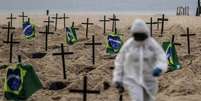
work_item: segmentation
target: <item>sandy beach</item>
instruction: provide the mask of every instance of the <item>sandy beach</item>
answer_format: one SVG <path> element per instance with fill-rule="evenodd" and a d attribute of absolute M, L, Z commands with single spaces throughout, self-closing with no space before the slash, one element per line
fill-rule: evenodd
<path fill-rule="evenodd" d="M 14 45 L 13 58 L 13 62 L 17 61 L 17 55 L 22 55 L 22 63 L 28 63 L 33 65 L 35 70 L 43 84 L 44 88 L 36 92 L 33 96 L 28 99 L 28 101 L 82 101 L 82 95 L 68 92 L 70 88 L 77 88 L 82 89 L 83 75 L 87 74 L 88 78 L 88 88 L 94 90 L 100 90 L 101 94 L 98 95 L 88 94 L 88 101 L 118 101 L 118 91 L 113 86 L 106 90 L 103 89 L 103 82 L 107 82 L 112 85 L 112 74 L 113 70 L 110 68 L 114 66 L 114 59 L 106 59 L 107 57 L 105 51 L 105 36 L 103 33 L 103 23 L 98 21 L 103 19 L 104 14 L 85 14 L 80 13 L 78 14 L 66 14 L 71 18 L 66 20 L 69 27 L 74 20 L 75 26 L 79 28 L 77 34 L 80 41 L 73 45 L 67 45 L 65 42 L 65 33 L 63 29 L 63 20 L 58 20 L 58 29 L 53 35 L 49 35 L 47 55 L 41 59 L 31 59 L 31 53 L 36 52 L 44 52 L 45 35 L 38 33 L 36 38 L 32 41 L 28 41 L 23 38 L 21 25 L 21 18 L 17 17 L 17 20 L 13 20 L 13 24 L 16 28 L 14 38 L 15 40 L 20 41 L 20 45 Z M 170 20 L 165 23 L 165 31 L 163 37 L 159 37 L 160 33 L 156 26 L 153 27 L 154 31 L 153 36 L 157 41 L 161 43 L 165 41 L 171 40 L 172 35 L 175 35 L 175 41 L 182 44 L 181 46 L 176 46 L 177 54 L 182 65 L 182 69 L 164 74 L 164 75 L 159 78 L 159 90 L 156 101 L 201 101 L 201 56 L 201 21 L 201 17 L 185 16 L 165 16 Z M 118 31 L 122 33 L 125 42 L 130 36 L 128 29 L 135 18 L 139 18 L 149 22 L 152 16 L 154 21 L 162 15 L 146 15 L 120 14 L 115 14 L 120 20 L 117 24 Z M 2 41 L 6 40 L 7 30 L 0 29 L 0 64 L 8 64 L 9 60 L 9 46 Z M 52 56 L 52 53 L 60 52 L 60 43 L 64 43 L 65 47 L 65 51 L 73 51 L 75 55 L 67 56 L 65 60 L 67 69 L 67 79 L 63 81 L 63 76 L 61 56 Z M 85 46 L 84 43 L 91 42 L 91 35 L 95 35 L 96 42 L 102 42 L 103 46 L 96 46 L 96 64 L 92 66 L 91 59 L 92 52 L 90 46 Z M 37 32 L 45 30 L 43 21 L 48 19 L 46 15 L 30 15 L 31 21 L 37 26 L 36 28 Z M 55 91 L 48 90 L 48 84 L 54 81 L 61 81 L 66 83 L 67 87 L 61 90 Z M 187 50 L 187 44 L 186 37 L 181 37 L 180 34 L 185 34 L 187 26 L 190 28 L 190 32 L 197 35 L 190 37 L 191 47 L 191 55 L 188 55 Z M 80 23 L 86 22 L 86 18 L 90 18 L 90 22 L 94 23 L 94 25 L 89 27 L 89 40 L 85 40 L 85 26 Z M 3 89 L 3 79 L 5 75 L 5 69 L 0 69 L 0 101 L 4 101 L 2 87 Z M 0 27 L 5 26 L 7 23 L 6 16 L 11 16 L 8 14 L 4 16 L 0 16 Z M 130 101 L 127 91 L 124 94 L 124 101 Z M 111 31 L 112 21 L 107 24 L 107 32 Z M 50 30 L 54 32 L 54 24 L 51 24 Z M 112 14 L 105 14 L 108 17 L 112 17 Z M 16 16 L 20 15 L 20 12 L 13 15 Z M 88 67 L 92 67 L 95 69 L 88 69 Z M 62 12 L 59 16 L 63 16 Z M 56 16 L 52 14 L 51 16 Z"/>

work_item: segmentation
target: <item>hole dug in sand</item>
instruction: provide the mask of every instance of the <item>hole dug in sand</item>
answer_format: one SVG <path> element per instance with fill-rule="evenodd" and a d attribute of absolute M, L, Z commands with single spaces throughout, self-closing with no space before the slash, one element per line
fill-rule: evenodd
<path fill-rule="evenodd" d="M 61 81 L 52 81 L 47 84 L 48 86 L 48 90 L 60 90 L 66 88 L 69 83 Z"/>

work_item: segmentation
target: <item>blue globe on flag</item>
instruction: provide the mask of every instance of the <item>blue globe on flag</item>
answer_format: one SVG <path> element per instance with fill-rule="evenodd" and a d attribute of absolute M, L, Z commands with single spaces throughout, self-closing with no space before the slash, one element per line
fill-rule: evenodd
<path fill-rule="evenodd" d="M 121 41 L 120 37 L 114 36 L 108 36 L 108 42 L 110 46 L 114 49 L 117 49 L 121 48 Z"/>
<path fill-rule="evenodd" d="M 35 27 L 29 22 L 25 22 L 23 25 L 23 32 L 26 38 L 29 39 L 35 37 Z"/>

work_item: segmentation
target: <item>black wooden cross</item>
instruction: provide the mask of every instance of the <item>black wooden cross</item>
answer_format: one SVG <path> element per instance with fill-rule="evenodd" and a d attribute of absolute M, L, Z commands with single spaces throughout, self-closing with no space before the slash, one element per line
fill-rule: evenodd
<path fill-rule="evenodd" d="M 50 23 L 54 23 L 54 21 L 51 21 L 50 16 L 48 16 L 48 20 L 43 22 L 47 23 L 48 29 L 50 28 Z"/>
<path fill-rule="evenodd" d="M 87 22 L 85 23 L 81 23 L 86 25 L 86 39 L 88 39 L 88 31 L 89 25 L 93 25 L 93 23 L 89 23 L 89 18 L 87 18 Z"/>
<path fill-rule="evenodd" d="M 182 34 L 179 36 L 186 37 L 187 37 L 188 50 L 188 55 L 190 55 L 190 49 L 191 51 L 190 46 L 190 36 L 195 36 L 197 34 L 190 34 L 189 29 L 189 27 L 187 27 L 187 34 Z"/>
<path fill-rule="evenodd" d="M 85 45 L 92 45 L 92 63 L 95 64 L 95 46 L 98 45 L 102 45 L 102 43 L 96 43 L 95 41 L 95 37 L 96 36 L 92 35 L 92 43 L 85 43 Z"/>
<path fill-rule="evenodd" d="M 17 19 L 16 18 L 15 16 L 14 18 L 12 12 L 9 18 L 8 16 L 7 19 L 10 19 L 10 24 L 12 28 L 14 26 L 12 25 L 13 23 L 13 19 Z"/>
<path fill-rule="evenodd" d="M 150 24 L 150 31 L 151 37 L 153 34 L 153 26 L 154 24 L 158 24 L 158 22 L 153 22 L 152 16 L 150 19 L 150 22 L 145 23 L 147 24 Z"/>
<path fill-rule="evenodd" d="M 63 19 L 60 17 L 58 17 L 58 13 L 57 12 L 55 17 L 52 17 L 52 19 L 55 19 L 55 30 L 56 32 L 57 28 L 58 19 Z"/>
<path fill-rule="evenodd" d="M 50 34 L 54 34 L 54 33 L 49 31 L 49 28 L 46 24 L 46 27 L 45 32 L 40 32 L 38 33 L 42 33 L 46 35 L 45 40 L 45 49 L 47 52 L 48 47 L 47 49 L 48 45 L 48 35 Z"/>
<path fill-rule="evenodd" d="M 14 42 L 13 39 L 14 32 L 11 33 L 10 41 L 4 42 L 5 43 L 9 44 L 8 43 L 10 44 L 10 50 L 9 53 L 10 51 L 9 63 L 12 63 L 12 54 L 13 48 L 13 44 L 19 44 L 19 42 Z"/>
<path fill-rule="evenodd" d="M 2 29 L 7 29 L 7 40 L 3 42 L 9 42 L 10 36 L 10 31 L 15 29 L 15 27 L 11 27 L 10 21 L 9 23 L 8 21 L 8 26 L 6 27 L 2 27 Z"/>
<path fill-rule="evenodd" d="M 104 18 L 105 19 L 101 20 L 98 21 L 103 22 L 104 26 L 103 27 L 104 29 L 103 34 L 106 34 L 106 22 L 109 22 L 111 20 L 107 20 L 105 15 L 104 14 Z"/>
<path fill-rule="evenodd" d="M 71 55 L 75 53 L 71 52 L 65 52 L 64 49 L 63 42 L 61 45 L 61 53 L 53 53 L 53 56 L 57 55 L 61 55 L 62 59 L 63 69 L 63 78 L 66 79 L 66 73 L 65 60 L 65 55 Z"/>
<path fill-rule="evenodd" d="M 119 21 L 121 21 L 115 16 L 117 15 L 113 14 L 113 18 L 110 18 L 108 19 L 112 21 L 112 32 L 114 32 L 116 27 L 116 22 Z"/>
<path fill-rule="evenodd" d="M 71 17 L 66 16 L 65 12 L 62 18 L 61 16 L 60 18 L 63 19 L 64 23 L 64 29 L 66 29 L 66 19 L 69 19 Z"/>
<path fill-rule="evenodd" d="M 161 21 L 162 25 L 161 23 L 161 37 L 162 37 L 164 30 L 164 22 L 169 20 L 168 19 L 167 17 L 166 19 L 164 14 L 162 14 L 162 18 L 159 18 L 156 20 Z M 158 23 L 159 23 L 159 22 L 158 21 Z"/>
<path fill-rule="evenodd" d="M 78 89 L 70 89 L 69 91 L 73 93 L 82 93 L 83 95 L 83 101 L 87 101 L 87 94 L 100 94 L 100 91 L 96 90 L 88 90 L 87 85 L 88 80 L 87 82 L 87 76 L 84 76 L 83 89 L 82 90 Z"/>
<path fill-rule="evenodd" d="M 175 35 L 172 35 L 172 40 L 171 41 L 174 45 L 178 45 L 181 46 L 181 43 L 176 43 L 175 40 Z"/>
<path fill-rule="evenodd" d="M 72 26 L 70 26 L 76 30 L 79 30 L 79 28 L 75 27 L 74 21 L 73 23 L 72 21 Z"/>
<path fill-rule="evenodd" d="M 29 17 L 24 15 L 24 12 L 21 13 L 23 14 L 18 16 L 21 17 L 22 17 L 22 26 L 24 24 L 25 20 L 26 17 Z"/>

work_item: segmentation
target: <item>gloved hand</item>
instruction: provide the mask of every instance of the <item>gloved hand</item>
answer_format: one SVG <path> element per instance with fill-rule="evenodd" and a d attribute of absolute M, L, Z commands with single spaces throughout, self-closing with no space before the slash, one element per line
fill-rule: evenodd
<path fill-rule="evenodd" d="M 115 82 L 115 85 L 116 87 L 119 91 L 119 93 L 123 93 L 124 91 L 123 83 L 121 82 Z"/>
<path fill-rule="evenodd" d="M 156 67 L 153 71 L 153 74 L 151 74 L 155 77 L 159 77 L 161 75 L 162 71 L 161 69 L 157 67 L 157 69 Z"/>

